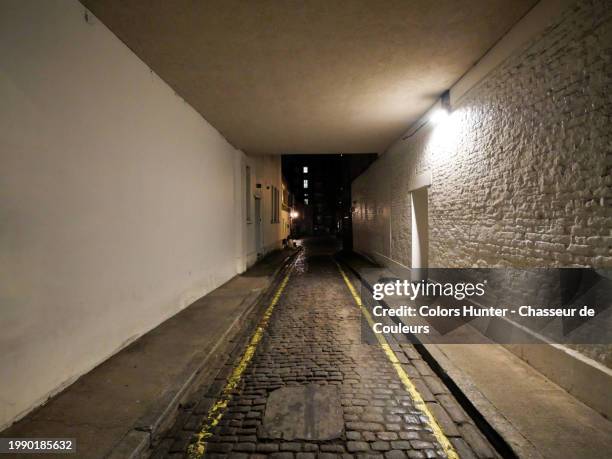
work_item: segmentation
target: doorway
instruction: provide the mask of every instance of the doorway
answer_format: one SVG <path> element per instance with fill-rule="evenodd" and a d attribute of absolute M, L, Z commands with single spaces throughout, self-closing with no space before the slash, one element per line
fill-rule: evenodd
<path fill-rule="evenodd" d="M 428 187 L 422 187 L 411 191 L 411 209 L 412 235 L 411 280 L 414 281 L 426 280 L 427 278 L 429 240 L 428 233 Z"/>
<path fill-rule="evenodd" d="M 255 228 L 255 248 L 257 259 L 263 255 L 262 249 L 263 245 L 262 223 L 261 208 L 261 198 L 255 196 L 255 214 L 254 218 Z"/>

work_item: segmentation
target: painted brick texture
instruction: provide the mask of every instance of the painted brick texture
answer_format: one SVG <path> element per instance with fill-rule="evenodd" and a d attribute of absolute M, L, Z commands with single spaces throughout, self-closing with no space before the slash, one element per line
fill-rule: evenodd
<path fill-rule="evenodd" d="M 411 265 L 411 228 L 410 189 L 416 175 L 430 170 L 433 178 L 429 193 L 429 265 L 433 267 L 567 267 L 572 266 L 612 268 L 612 7 L 609 0 L 583 0 L 568 9 L 543 32 L 519 49 L 458 101 L 449 120 L 435 127 L 428 124 L 411 136 L 400 139 L 354 182 L 352 188 L 356 211 L 353 217 L 354 247 L 359 251 L 391 264 Z M 607 365 L 612 367 L 612 346 L 570 346 Z"/>
<path fill-rule="evenodd" d="M 448 121 L 435 127 L 427 125 L 411 137 L 399 140 L 353 183 L 355 247 L 362 252 L 382 255 L 410 267 L 411 232 L 409 188 L 415 175 L 430 170 L 434 177 L 429 191 L 430 267 L 514 266 L 579 266 L 612 267 L 612 212 L 610 188 L 612 181 L 612 9 L 606 0 L 581 1 L 564 13 L 559 20 L 509 58 L 462 98 Z"/>

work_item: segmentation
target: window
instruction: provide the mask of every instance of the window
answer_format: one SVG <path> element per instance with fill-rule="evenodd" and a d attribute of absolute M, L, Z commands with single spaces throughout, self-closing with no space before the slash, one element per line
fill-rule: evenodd
<path fill-rule="evenodd" d="M 251 168 L 247 164 L 246 168 L 245 185 L 245 192 L 246 214 L 246 221 L 251 223 Z"/>
<path fill-rule="evenodd" d="M 306 166 L 303 167 L 303 172 L 304 174 L 308 173 L 308 167 Z"/>
<path fill-rule="evenodd" d="M 280 223 L 280 203 L 281 199 L 280 190 L 277 188 L 275 188 L 275 192 L 276 198 L 275 197 L 276 202 L 275 215 L 275 221 L 276 223 Z"/>
<path fill-rule="evenodd" d="M 270 186 L 271 194 L 271 223 L 280 223 L 280 194 L 279 189 L 274 186 Z"/>
<path fill-rule="evenodd" d="M 290 204 L 289 192 L 283 183 L 282 188 L 282 204 L 285 206 L 289 206 Z"/>
<path fill-rule="evenodd" d="M 304 198 L 304 204 L 307 205 L 309 204 L 309 200 L 308 198 Z"/>
<path fill-rule="evenodd" d="M 308 180 L 305 179 L 303 182 L 303 188 L 306 189 L 308 188 Z"/>
<path fill-rule="evenodd" d="M 270 193 L 271 205 L 270 210 L 271 208 L 271 217 L 270 222 L 273 223 L 275 222 L 275 193 L 274 186 L 270 186 Z"/>

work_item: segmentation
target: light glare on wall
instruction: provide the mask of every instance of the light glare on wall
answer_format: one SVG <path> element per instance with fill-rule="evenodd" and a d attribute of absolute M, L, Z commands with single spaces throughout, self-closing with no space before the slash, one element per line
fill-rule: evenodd
<path fill-rule="evenodd" d="M 430 116 L 429 120 L 433 125 L 438 125 L 444 122 L 449 118 L 451 110 L 450 95 L 450 91 L 446 90 L 440 97 L 440 107 L 433 112 Z"/>
<path fill-rule="evenodd" d="M 432 113 L 430 117 L 430 121 L 435 125 L 441 124 L 441 123 L 445 121 L 449 118 L 449 114 L 448 110 L 441 108 L 436 110 Z"/>
<path fill-rule="evenodd" d="M 442 115 L 440 120 L 436 123 L 432 122 L 433 129 L 427 143 L 427 148 L 430 153 L 433 162 L 441 161 L 445 162 L 452 158 L 455 158 L 458 152 L 458 145 L 460 141 L 462 132 L 465 130 L 465 110 L 460 108 L 451 112 L 446 115 Z"/>

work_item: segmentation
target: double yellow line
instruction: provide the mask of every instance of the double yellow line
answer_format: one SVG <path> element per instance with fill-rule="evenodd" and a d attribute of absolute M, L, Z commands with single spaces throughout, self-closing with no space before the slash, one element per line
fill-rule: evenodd
<path fill-rule="evenodd" d="M 213 428 L 218 425 L 224 414 L 231 397 L 232 392 L 238 385 L 244 372 L 254 355 L 257 347 L 262 338 L 273 311 L 281 296 L 281 295 L 287 284 L 294 265 L 292 264 L 282 280 L 248 344 L 246 349 L 240 360 L 233 370 L 220 396 L 210 409 L 200 431 L 196 436 L 195 440 L 190 444 L 187 451 L 189 458 L 194 459 L 198 459 L 205 455 L 207 439 L 211 437 Z"/>
<path fill-rule="evenodd" d="M 219 424 L 231 399 L 231 393 L 238 385 L 244 372 L 254 356 L 257 346 L 262 338 L 274 309 L 280 298 L 288 282 L 293 266 L 293 264 L 282 280 L 264 313 L 240 360 L 233 370 L 220 396 L 210 409 L 200 431 L 196 434 L 196 438 L 189 446 L 187 452 L 190 459 L 199 459 L 205 454 L 206 450 L 207 439 L 211 437 L 213 428 Z M 401 365 L 395 354 L 382 334 L 374 333 L 386 356 L 396 371 L 405 388 L 410 395 L 416 407 L 426 415 L 435 437 L 447 455 L 448 459 L 459 459 L 459 456 L 437 422 L 418 391 Z M 357 305 L 371 327 L 374 326 L 374 322 L 368 310 L 364 306 L 356 290 L 340 265 L 335 263 Z"/>
<path fill-rule="evenodd" d="M 449 459 L 460 459 L 458 454 L 452 444 L 446 436 L 430 410 L 427 406 L 422 397 L 404 369 L 383 334 L 373 332 L 388 359 L 393 366 L 405 389 L 411 397 L 416 408 L 423 412 L 428 419 L 434 435 L 436 439 L 442 447 Z M 369 311 L 363 304 L 359 295 L 341 266 L 336 261 L 336 264 L 350 292 L 370 327 L 373 327 L 374 323 Z"/>

